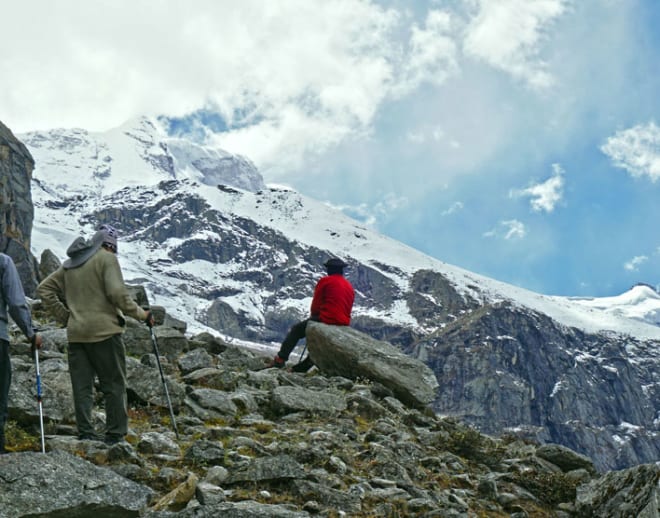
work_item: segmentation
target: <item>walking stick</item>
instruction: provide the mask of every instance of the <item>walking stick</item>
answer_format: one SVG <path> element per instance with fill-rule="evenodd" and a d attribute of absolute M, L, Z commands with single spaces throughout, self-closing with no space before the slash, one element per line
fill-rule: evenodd
<path fill-rule="evenodd" d="M 305 343 L 304 346 L 303 350 L 299 357 L 299 359 L 297 365 L 301 364 L 304 359 L 304 357 L 307 347 L 307 343 Z"/>
<path fill-rule="evenodd" d="M 34 347 L 34 353 L 36 372 L 36 382 L 37 394 L 36 396 L 38 404 L 39 412 L 40 429 L 41 441 L 41 449 L 42 453 L 45 453 L 45 443 L 44 428 L 43 417 L 42 398 L 41 379 L 39 363 L 39 357 L 38 348 Z"/>
<path fill-rule="evenodd" d="M 174 430 L 177 440 L 180 439 L 176 423 L 172 406 L 167 385 L 165 379 L 160 361 L 158 347 L 156 337 L 152 326 L 149 326 L 152 343 L 154 352 L 159 370 L 165 393 L 170 413 L 172 426 Z"/>

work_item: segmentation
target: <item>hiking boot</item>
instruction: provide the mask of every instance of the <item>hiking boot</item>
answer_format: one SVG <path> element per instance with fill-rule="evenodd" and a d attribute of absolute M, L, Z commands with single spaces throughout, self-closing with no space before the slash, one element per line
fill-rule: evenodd
<path fill-rule="evenodd" d="M 286 361 L 281 358 L 277 355 L 267 364 L 267 368 L 271 368 L 272 367 L 280 369 L 285 367 L 286 363 Z"/>
<path fill-rule="evenodd" d="M 311 360 L 309 356 L 306 357 L 306 358 L 291 368 L 291 372 L 302 373 L 309 371 L 314 365 L 313 361 Z"/>
<path fill-rule="evenodd" d="M 101 437 L 98 435 L 94 433 L 83 433 L 78 436 L 78 440 L 101 441 Z"/>
<path fill-rule="evenodd" d="M 124 437 L 120 435 L 106 435 L 104 439 L 104 443 L 107 445 L 114 445 L 119 443 L 123 441 Z"/>

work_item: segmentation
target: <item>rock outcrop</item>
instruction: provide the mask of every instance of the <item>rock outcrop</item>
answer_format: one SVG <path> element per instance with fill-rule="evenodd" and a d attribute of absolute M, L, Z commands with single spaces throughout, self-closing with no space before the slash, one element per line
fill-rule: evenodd
<path fill-rule="evenodd" d="M 414 407 L 423 407 L 435 400 L 438 384 L 434 372 L 422 362 L 404 354 L 398 349 L 387 342 L 376 340 L 363 333 L 348 327 L 326 325 L 319 322 L 308 322 L 306 334 L 310 358 L 324 373 L 355 379 L 366 379 L 382 384 L 403 402 Z"/>
<path fill-rule="evenodd" d="M 440 413 L 452 415 L 490 434 L 513 433 L 540 441 L 563 444 L 592 458 L 599 470 L 620 469 L 660 458 L 657 415 L 660 410 L 660 385 L 657 381 L 657 351 L 660 344 L 613 336 L 589 335 L 576 329 L 566 328 L 544 315 L 505 304 L 482 307 L 459 319 L 419 343 L 441 386 L 433 408 Z"/>
<path fill-rule="evenodd" d="M 577 491 L 576 511 L 579 516 L 599 516 L 615 518 L 623 517 L 652 518 L 660 517 L 660 466 L 646 464 L 625 470 L 609 473 L 601 478 L 579 487 Z"/>
<path fill-rule="evenodd" d="M 28 296 L 33 296 L 38 280 L 37 263 L 30 250 L 31 242 L 32 225 L 34 214 L 31 193 L 31 182 L 34 163 L 32 156 L 23 143 L 16 139 L 10 130 L 0 121 L 0 251 L 12 257 L 17 267 L 25 291 Z"/>

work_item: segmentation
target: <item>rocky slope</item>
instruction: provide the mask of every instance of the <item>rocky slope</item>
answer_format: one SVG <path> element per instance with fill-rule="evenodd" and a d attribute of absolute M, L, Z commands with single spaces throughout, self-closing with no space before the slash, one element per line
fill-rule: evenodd
<path fill-rule="evenodd" d="M 152 301 L 167 308 L 170 314 L 189 323 L 190 332 L 211 331 L 235 342 L 252 341 L 273 348 L 291 323 L 306 315 L 321 264 L 328 255 L 340 255 L 351 264 L 347 274 L 357 291 L 353 328 L 386 340 L 433 367 L 440 384 L 435 410 L 462 418 L 490 433 L 515 433 L 523 437 L 565 444 L 593 458 L 599 469 L 614 469 L 657 460 L 660 429 L 659 360 L 660 328 L 651 324 L 660 300 L 645 295 L 644 301 L 652 304 L 633 320 L 629 308 L 610 313 L 593 301 L 549 297 L 519 289 L 442 263 L 369 230 L 330 207 L 283 187 L 266 185 L 249 161 L 163 134 L 155 120 L 143 119 L 101 135 L 73 129 L 22 135 L 37 162 L 33 185 L 35 216 L 33 247 L 37 253 L 49 248 L 61 259 L 67 245 L 80 233 L 90 234 L 98 223 L 110 222 L 121 230 L 120 258 L 126 277 L 145 286 Z"/>
<path fill-rule="evenodd" d="M 146 327 L 129 319 L 126 337 L 129 360 L 130 431 L 128 441 L 109 447 L 98 441 L 79 441 L 74 435 L 70 386 L 64 354 L 66 343 L 63 331 L 50 326 L 38 303 L 32 308 L 46 340 L 41 354 L 47 454 L 35 453 L 38 448 L 37 406 L 34 401 L 34 366 L 16 328 L 13 343 L 14 382 L 12 386 L 8 444 L 16 452 L 0 457 L 0 517 L 8 517 L 111 516 L 184 517 L 426 516 L 555 516 L 658 516 L 659 467 L 648 464 L 599 476 L 590 460 L 564 447 L 521 440 L 511 436 L 497 440 L 427 410 L 407 407 L 385 385 L 365 379 L 353 380 L 316 371 L 303 375 L 276 369 L 262 370 L 264 358 L 246 349 L 229 345 L 206 333 L 186 338 L 185 325 L 158 312 L 160 325 L 155 328 L 180 437 L 176 440 L 166 406 Z M 101 429 L 104 413 L 95 415 Z"/>

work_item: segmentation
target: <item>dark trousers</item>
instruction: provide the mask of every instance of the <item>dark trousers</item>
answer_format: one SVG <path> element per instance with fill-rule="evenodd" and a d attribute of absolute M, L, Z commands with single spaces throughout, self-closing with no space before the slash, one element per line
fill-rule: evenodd
<path fill-rule="evenodd" d="M 9 342 L 5 340 L 0 340 L 0 435 L 2 438 L 2 444 L 4 447 L 4 435 L 5 425 L 8 418 L 8 399 L 11 380 L 11 367 L 9 349 Z"/>
<path fill-rule="evenodd" d="M 300 339 L 305 338 L 307 324 L 310 319 L 306 319 L 292 326 L 281 345 L 278 355 L 283 360 L 287 361 L 291 353 Z"/>
<path fill-rule="evenodd" d="M 98 376 L 100 389 L 104 396 L 106 415 L 106 437 L 124 437 L 128 429 L 125 350 L 121 335 L 116 335 L 103 341 L 94 343 L 70 343 L 68 350 L 69 367 L 73 393 L 76 420 L 79 434 L 92 436 L 95 432 L 92 420 L 94 377 Z"/>

